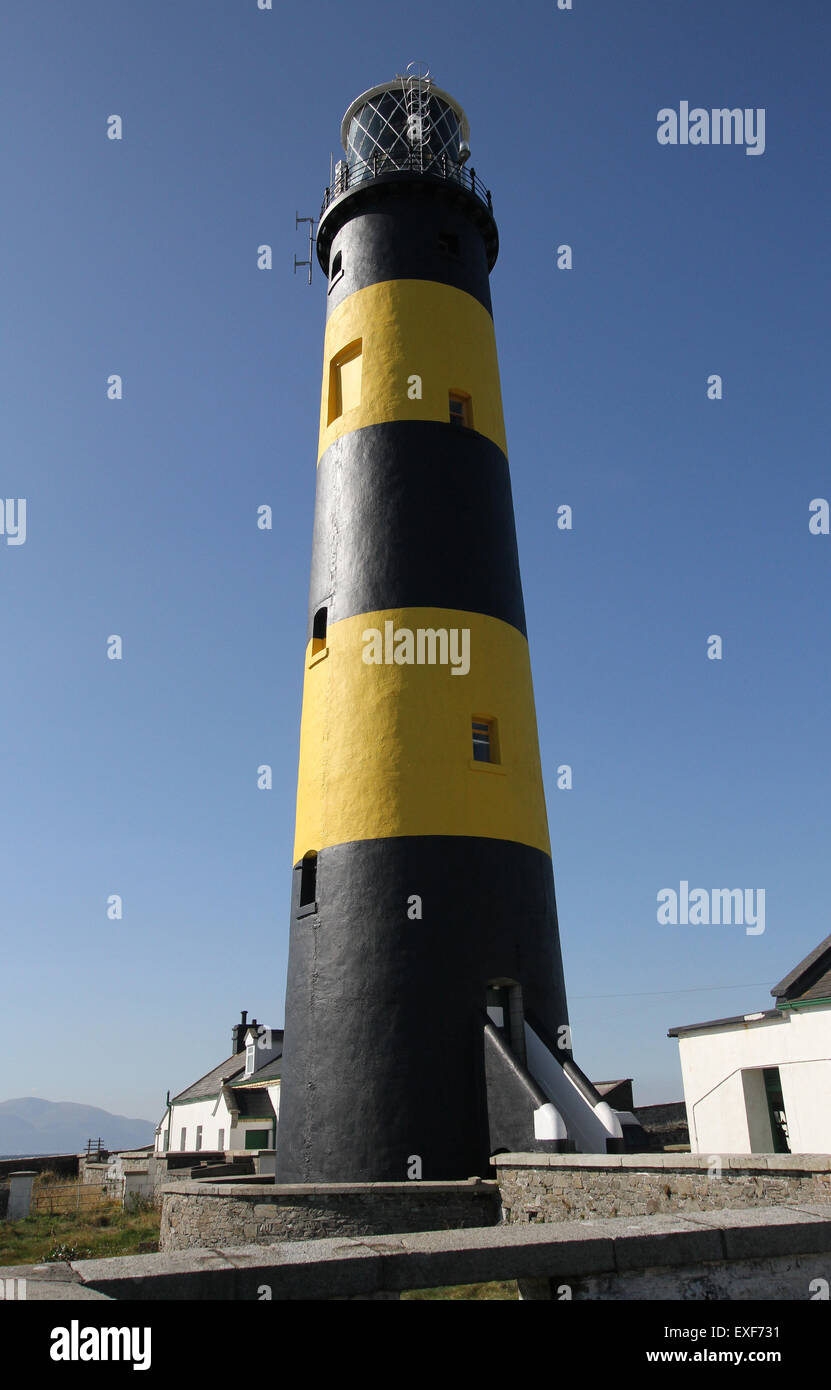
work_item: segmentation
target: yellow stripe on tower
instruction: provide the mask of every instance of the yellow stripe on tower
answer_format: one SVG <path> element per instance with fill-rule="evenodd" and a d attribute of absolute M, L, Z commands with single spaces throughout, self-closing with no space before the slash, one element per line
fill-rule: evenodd
<path fill-rule="evenodd" d="M 396 280 L 380 282 L 351 294 L 332 314 L 326 328 L 318 458 L 342 434 L 367 426 L 397 420 L 449 421 L 448 393 L 453 390 L 470 396 L 474 429 L 498 445 L 507 454 L 494 328 L 490 314 L 477 299 L 461 290 L 428 280 Z M 421 378 L 421 400 L 407 384 L 414 375 Z"/>
<path fill-rule="evenodd" d="M 550 853 L 527 639 L 514 626 L 497 619 L 469 612 L 419 607 L 360 614 L 329 626 L 326 654 L 313 654 L 309 643 L 303 695 L 296 826 L 295 863 L 308 851 L 359 840 L 406 836 L 476 836 L 518 842 Z M 454 675 L 452 664 L 365 664 L 365 632 L 374 628 L 383 634 L 387 622 L 399 629 L 469 629 L 470 673 Z M 476 763 L 473 758 L 472 719 L 496 720 L 499 764 Z"/>

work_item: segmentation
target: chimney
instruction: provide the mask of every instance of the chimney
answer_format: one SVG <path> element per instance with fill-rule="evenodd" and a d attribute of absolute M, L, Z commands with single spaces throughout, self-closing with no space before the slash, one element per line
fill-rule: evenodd
<path fill-rule="evenodd" d="M 247 1010 L 241 1011 L 241 1019 L 240 1023 L 233 1026 L 232 1031 L 232 1053 L 235 1055 L 243 1051 L 245 1046 L 244 1041 L 244 1036 L 247 1029 Z"/>

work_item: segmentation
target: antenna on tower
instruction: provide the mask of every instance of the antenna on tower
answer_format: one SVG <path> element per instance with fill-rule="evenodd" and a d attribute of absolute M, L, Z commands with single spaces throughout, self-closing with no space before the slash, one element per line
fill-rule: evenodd
<path fill-rule="evenodd" d="M 299 267 L 308 266 L 308 284 L 311 285 L 312 281 L 312 260 L 315 241 L 314 234 L 314 219 L 309 217 L 301 217 L 296 213 L 296 229 L 303 223 L 309 222 L 309 237 L 308 260 L 298 260 L 295 253 L 294 260 L 294 274 Z"/>

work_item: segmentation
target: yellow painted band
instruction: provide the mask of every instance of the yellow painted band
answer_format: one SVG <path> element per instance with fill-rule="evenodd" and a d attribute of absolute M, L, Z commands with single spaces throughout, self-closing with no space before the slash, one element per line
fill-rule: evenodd
<path fill-rule="evenodd" d="M 348 296 L 331 315 L 326 328 L 318 458 L 342 434 L 371 425 L 397 420 L 449 421 L 449 392 L 469 396 L 473 429 L 494 442 L 507 454 L 494 328 L 490 314 L 474 297 L 459 289 L 425 280 L 393 280 L 371 285 Z M 337 363 L 345 357 L 348 380 L 342 395 L 338 384 Z M 348 355 L 360 345 L 360 365 Z M 355 404 L 355 383 L 360 397 Z"/>
<path fill-rule="evenodd" d="M 527 638 L 510 624 L 484 615 L 448 609 L 412 608 L 360 614 L 329 626 L 327 657 L 311 664 L 311 642 L 307 650 L 302 714 L 294 863 L 309 851 L 348 842 L 386 837 L 460 835 L 515 841 L 550 853 Z M 374 629 L 386 638 L 386 622 L 393 623 L 392 632 L 450 628 L 469 631 L 469 673 L 454 675 L 452 664 L 367 664 L 362 657 L 370 646 L 363 633 Z M 473 761 L 472 719 L 496 719 L 500 764 L 493 766 Z"/>

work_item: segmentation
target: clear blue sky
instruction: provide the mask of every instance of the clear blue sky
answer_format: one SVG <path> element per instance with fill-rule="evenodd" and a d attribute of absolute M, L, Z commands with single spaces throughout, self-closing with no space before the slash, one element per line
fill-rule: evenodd
<path fill-rule="evenodd" d="M 158 1119 L 167 1087 L 177 1091 L 223 1058 L 238 1010 L 281 1025 L 324 318 L 323 280 L 292 276 L 296 213 L 317 215 L 344 109 L 358 93 L 420 59 L 468 111 L 475 168 L 492 190 L 502 243 L 492 288 L 575 1054 L 593 1079 L 633 1075 L 640 1103 L 682 1097 L 673 1025 L 768 1007 L 768 989 L 829 931 L 828 607 L 831 537 L 808 534 L 809 501 L 829 496 L 827 82 L 831 11 L 825 1 L 575 0 L 571 13 L 547 3 L 284 3 L 260 12 L 254 0 L 86 0 L 72 6 L 6 2 L 1 62 L 3 223 L 1 496 L 28 499 L 27 542 L 12 548 L 1 538 L 0 1099 L 29 1094 Z M 693 886 L 766 889 L 766 933 L 751 938 L 739 927 L 658 926 L 656 893 L 685 879 Z M 766 109 L 766 150 L 658 145 L 657 111 L 680 104 Z M 557 244 L 574 246 L 574 271 L 555 269 Z M 256 247 L 273 244 L 274 270 L 256 270 Z M 555 529 L 559 503 L 574 507 L 573 532 Z M 724 660 L 706 660 L 706 637 L 723 635 Z M 557 790 L 558 764 L 574 766 L 574 790 Z M 109 374 L 124 377 L 124 400 L 106 400 Z M 109 634 L 124 637 L 124 660 L 106 660 Z M 107 920 L 107 896 L 123 895 L 124 920 Z M 273 505 L 274 530 L 256 529 L 259 504 Z M 724 400 L 707 400 L 709 374 L 723 375 Z M 274 790 L 257 790 L 259 764 L 273 765 Z M 110 114 L 123 116 L 123 141 L 105 138 Z"/>

